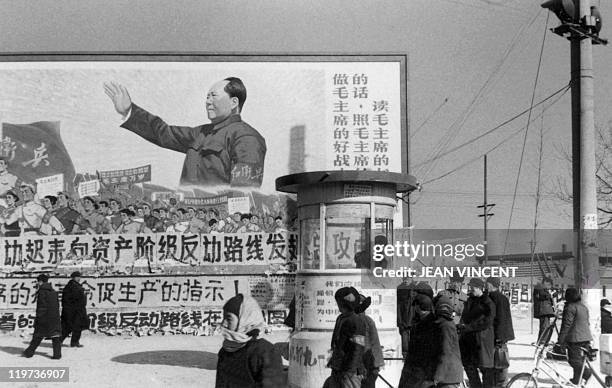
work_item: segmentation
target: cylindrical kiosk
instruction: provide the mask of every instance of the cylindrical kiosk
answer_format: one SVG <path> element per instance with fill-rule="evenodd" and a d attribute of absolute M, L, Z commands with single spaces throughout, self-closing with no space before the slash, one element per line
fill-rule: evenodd
<path fill-rule="evenodd" d="M 381 262 L 372 260 L 374 245 L 393 244 L 393 219 L 398 193 L 413 191 L 417 186 L 415 177 L 404 174 L 375 171 L 320 171 L 295 174 L 279 177 L 276 181 L 276 189 L 280 192 L 297 193 L 299 230 L 298 267 L 296 279 L 296 313 L 295 330 L 290 340 L 289 388 L 321 388 L 331 371 L 326 365 L 331 353 L 331 339 L 336 319 L 339 313 L 334 297 L 336 290 L 342 287 L 352 286 L 367 296 L 372 296 L 372 304 L 366 312 L 376 323 L 385 358 L 401 358 L 401 341 L 396 324 L 396 284 L 387 280 L 375 281 L 371 275 L 374 266 L 380 266 Z M 387 364 L 381 373 L 387 380 L 398 382 L 401 369 L 401 362 Z M 383 266 L 392 267 L 392 257 L 385 257 Z"/>

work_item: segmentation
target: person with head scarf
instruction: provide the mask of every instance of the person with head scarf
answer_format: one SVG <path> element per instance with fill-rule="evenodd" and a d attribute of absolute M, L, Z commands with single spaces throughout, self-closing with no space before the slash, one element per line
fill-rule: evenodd
<path fill-rule="evenodd" d="M 436 331 L 436 327 L 435 322 L 436 318 L 433 312 L 433 307 L 432 300 L 428 295 L 418 294 L 414 299 L 413 304 L 416 317 L 416 323 L 412 328 L 410 334 L 409 348 L 401 374 L 399 387 L 404 388 L 419 388 L 433 385 L 433 381 L 439 353 L 439 337 Z"/>
<path fill-rule="evenodd" d="M 355 312 L 362 319 L 365 326 L 365 337 L 364 360 L 364 364 L 366 371 L 366 375 L 361 384 L 361 388 L 375 388 L 380 369 L 384 366 L 384 359 L 380 343 L 377 329 L 374 320 L 365 313 L 366 309 L 371 305 L 371 297 L 366 297 L 360 293 L 359 298 L 359 304 Z"/>
<path fill-rule="evenodd" d="M 81 273 L 76 271 L 71 274 L 71 280 L 67 283 L 62 292 L 62 312 L 61 316 L 62 326 L 62 334 L 61 341 L 63 342 L 67 336 L 71 335 L 70 347 L 84 347 L 80 343 L 81 331 L 89 328 L 89 322 L 86 309 L 86 297 L 84 289 L 80 283 Z"/>
<path fill-rule="evenodd" d="M 455 309 L 456 307 L 451 298 L 447 296 L 440 296 L 435 303 L 436 329 L 440 343 L 439 354 L 433 380 L 436 387 L 454 388 L 459 386 L 463 379 L 463 368 L 459 344 L 459 339 L 456 326 L 454 322 Z"/>
<path fill-rule="evenodd" d="M 61 359 L 61 327 L 58 296 L 56 292 L 48 281 L 49 277 L 45 274 L 40 274 L 37 278 L 38 291 L 37 291 L 36 314 L 34 322 L 34 333 L 30 345 L 23 351 L 23 356 L 27 358 L 31 358 L 44 338 L 52 338 L 53 355 L 52 359 Z"/>
<path fill-rule="evenodd" d="M 583 358 L 583 354 L 580 348 L 585 348 L 590 349 L 590 342 L 592 338 L 590 330 L 588 308 L 581 302 L 581 298 L 579 292 L 576 288 L 568 288 L 565 293 L 565 303 L 561 327 L 558 337 L 558 344 L 567 347 L 568 362 L 573 369 L 573 377 L 571 380 L 572 384 L 580 385 L 582 381 L 579 381 L 582 370 Z M 586 383 L 591 375 L 591 371 L 587 368 L 585 368 L 582 376 Z"/>
<path fill-rule="evenodd" d="M 227 301 L 223 308 L 224 317 L 221 327 L 221 332 L 224 338 L 222 347 L 219 352 L 215 388 L 273 388 L 286 386 L 282 365 L 281 356 L 270 342 L 262 338 L 258 338 L 259 334 L 265 327 L 262 311 L 255 299 L 247 295 L 239 294 Z"/>
<path fill-rule="evenodd" d="M 337 318 L 332 336 L 331 346 L 332 354 L 328 365 L 332 370 L 331 376 L 324 382 L 324 388 L 360 388 L 363 379 L 366 373 L 363 360 L 365 348 L 365 326 L 363 320 L 355 312 L 359 305 L 359 293 L 354 287 L 342 287 L 335 294 L 335 299 L 341 314 Z"/>

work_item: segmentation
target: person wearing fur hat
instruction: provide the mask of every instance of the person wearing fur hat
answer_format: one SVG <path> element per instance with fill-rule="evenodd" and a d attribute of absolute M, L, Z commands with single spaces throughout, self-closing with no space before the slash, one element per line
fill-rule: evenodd
<path fill-rule="evenodd" d="M 456 326 L 454 322 L 454 306 L 452 300 L 446 296 L 440 296 L 437 300 L 435 306 L 435 311 L 436 319 L 435 323 L 441 346 L 436 368 L 433 380 L 436 387 L 454 388 L 458 388 L 463 380 L 463 368 L 459 344 L 459 339 Z"/>
<path fill-rule="evenodd" d="M 581 298 L 579 292 L 576 288 L 568 288 L 565 293 L 565 303 L 561 327 L 558 337 L 557 344 L 567 347 L 568 362 L 573 369 L 573 377 L 570 382 L 577 385 L 581 384 L 579 380 L 582 369 L 583 355 L 580 347 L 590 349 L 590 343 L 592 336 L 590 331 L 589 314 L 588 308 L 581 302 Z M 592 374 L 589 368 L 585 368 L 582 376 L 586 383 Z"/>
<path fill-rule="evenodd" d="M 380 369 L 384 366 L 384 359 L 375 322 L 372 318 L 368 316 L 365 312 L 371 303 L 371 297 L 366 297 L 360 293 L 359 298 L 359 305 L 355 312 L 363 320 L 365 327 L 365 339 L 364 360 L 364 364 L 366 371 L 366 375 L 361 384 L 361 388 L 375 388 Z"/>
<path fill-rule="evenodd" d="M 37 278 L 38 289 L 37 293 L 36 316 L 34 322 L 34 333 L 30 345 L 23 351 L 23 356 L 29 358 L 33 356 L 37 348 L 44 338 L 52 338 L 53 355 L 51 359 L 61 359 L 61 328 L 59 306 L 58 296 L 56 292 L 48 281 L 49 277 L 45 274 L 40 274 Z"/>
<path fill-rule="evenodd" d="M 80 343 L 81 331 L 89 328 L 89 322 L 86 309 L 86 298 L 84 289 L 80 283 L 81 273 L 76 271 L 71 274 L 71 280 L 67 283 L 62 292 L 62 312 L 61 316 L 62 326 L 62 335 L 61 339 L 62 343 L 69 335 L 71 336 L 70 347 L 84 347 Z"/>
<path fill-rule="evenodd" d="M 449 298 L 453 307 L 454 312 L 453 317 L 455 324 L 458 324 L 460 320 L 465 304 L 468 298 L 468 295 L 462 291 L 462 287 L 464 279 L 465 278 L 453 273 L 449 280 L 449 285 L 447 289 L 443 290 L 438 293 L 437 298 L 444 296 Z M 436 302 L 434 299 L 434 303 Z"/>
<path fill-rule="evenodd" d="M 335 294 L 335 299 L 341 314 L 337 317 L 332 337 L 331 346 L 332 354 L 327 366 L 332 369 L 331 375 L 324 383 L 324 388 L 359 388 L 366 373 L 364 364 L 365 340 L 366 331 L 364 321 L 355 312 L 359 305 L 359 293 L 354 287 L 344 287 L 337 290 Z"/>
<path fill-rule="evenodd" d="M 509 299 L 500 291 L 501 279 L 497 277 L 489 277 L 487 280 L 488 294 L 495 305 L 496 309 L 495 317 L 493 327 L 495 340 L 495 348 L 500 349 L 508 355 L 507 342 L 514 340 L 515 336 L 512 323 L 512 319 Z M 507 367 L 502 368 L 497 364 L 492 371 L 495 382 L 495 387 L 501 388 L 505 387 L 505 381 L 507 377 Z"/>
<path fill-rule="evenodd" d="M 274 388 L 286 385 L 283 375 L 281 356 L 270 342 L 262 338 L 258 338 L 260 332 L 264 329 L 265 325 L 261 308 L 255 299 L 247 295 L 239 294 L 225 302 L 223 309 L 223 321 L 220 329 L 224 339 L 222 347 L 218 354 L 218 361 L 215 388 Z"/>
<path fill-rule="evenodd" d="M 434 323 L 436 318 L 433 312 L 433 307 L 432 300 L 428 295 L 419 294 L 415 296 L 413 303 L 416 316 L 416 323 L 411 329 L 408 351 L 402 371 L 399 386 L 401 388 L 416 388 L 425 387 L 433 385 L 434 376 L 440 349 L 439 337 L 436 331 L 436 326 Z"/>
<path fill-rule="evenodd" d="M 460 334 L 459 340 L 462 360 L 471 388 L 490 388 L 494 386 L 493 377 L 491 371 L 494 366 L 494 333 L 493 326 L 496 312 L 496 308 L 493 302 L 486 293 L 485 284 L 481 279 L 472 278 L 468 284 L 469 296 L 458 327 Z M 479 368 L 482 373 L 482 381 L 479 372 Z"/>

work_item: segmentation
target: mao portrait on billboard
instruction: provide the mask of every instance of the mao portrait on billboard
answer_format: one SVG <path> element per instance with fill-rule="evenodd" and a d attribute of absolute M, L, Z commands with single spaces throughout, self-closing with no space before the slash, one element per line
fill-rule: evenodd
<path fill-rule="evenodd" d="M 62 224 L 64 234 L 103 234 L 116 232 L 124 219 L 126 225 L 141 222 L 143 231 L 158 232 L 181 229 L 191 233 L 296 230 L 296 200 L 276 191 L 275 180 L 282 175 L 317 170 L 374 170 L 407 172 L 406 57 L 402 55 L 283 56 L 163 54 L 42 54 L 24 55 L 0 54 L 0 95 L 2 130 L 0 137 L 0 196 L 11 191 L 20 197 L 14 207 L 25 204 L 20 192 L 22 183 L 33 187 L 35 201 L 46 207 L 48 212 L 24 227 L 29 230 L 58 230 L 42 224 L 57 224 L 49 215 L 55 215 Z M 8 208 L 8 201 L 2 196 L 0 207 Z"/>

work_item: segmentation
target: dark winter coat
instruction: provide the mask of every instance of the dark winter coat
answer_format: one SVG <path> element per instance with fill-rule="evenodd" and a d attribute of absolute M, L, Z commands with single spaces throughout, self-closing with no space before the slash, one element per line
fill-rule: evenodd
<path fill-rule="evenodd" d="M 408 330 L 416 323 L 416 317 L 415 308 L 413 304 L 414 298 L 419 294 L 428 296 L 429 298 L 433 300 L 433 290 L 429 284 L 423 281 L 418 283 L 414 281 L 408 284 L 402 283 L 397 289 L 397 325 L 400 331 L 400 332 Z"/>
<path fill-rule="evenodd" d="M 431 313 L 423 318 L 418 320 L 415 326 L 411 329 L 409 345 L 409 351 L 406 358 L 405 365 L 409 367 L 416 367 L 421 368 L 425 371 L 427 380 L 432 380 L 436 369 L 436 364 L 441 347 L 439 334 L 435 323 L 436 319 L 435 314 Z"/>
<path fill-rule="evenodd" d="M 554 310 L 552 297 L 548 291 L 543 288 L 541 284 L 539 284 L 534 287 L 533 296 L 533 312 L 534 318 L 549 317 L 554 317 Z"/>
<path fill-rule="evenodd" d="M 328 366 L 333 370 L 358 374 L 365 375 L 366 372 L 364 363 L 365 343 L 365 334 L 366 329 L 363 319 L 358 315 L 353 312 L 339 315 L 335 325 L 331 344 L 332 354 Z"/>
<path fill-rule="evenodd" d="M 445 296 L 449 298 L 453 307 L 455 314 L 453 319 L 456 324 L 460 322 L 460 319 L 463 312 L 468 295 L 462 291 L 458 291 L 453 289 L 447 289 L 439 292 L 437 296 L 434 300 L 434 306 L 438 298 Z"/>
<path fill-rule="evenodd" d="M 62 309 L 61 318 L 62 326 L 68 331 L 89 329 L 89 322 L 86 310 L 86 298 L 84 288 L 72 278 L 64 288 L 62 292 Z"/>
<path fill-rule="evenodd" d="M 50 283 L 43 283 L 39 288 L 37 294 L 36 316 L 34 322 L 34 337 L 44 337 L 48 338 L 61 336 L 61 331 L 59 303 L 57 292 L 53 289 Z"/>
<path fill-rule="evenodd" d="M 489 296 L 495 305 L 496 310 L 493 327 L 494 327 L 494 332 L 495 340 L 504 343 L 511 341 L 515 339 L 509 300 L 504 294 L 499 291 L 494 291 L 489 293 Z"/>
<path fill-rule="evenodd" d="M 374 320 L 363 312 L 359 314 L 363 321 L 365 326 L 365 337 L 364 360 L 364 365 L 367 370 L 371 370 L 381 368 L 385 363 L 380 343 L 377 329 Z"/>
<path fill-rule="evenodd" d="M 558 344 L 574 343 L 581 342 L 591 341 L 592 339 L 589 326 L 589 313 L 587 308 L 583 303 L 579 302 L 567 303 L 564 308 L 561 328 L 558 337 Z"/>
<path fill-rule="evenodd" d="M 480 297 L 470 296 L 467 301 L 461 318 L 461 322 L 464 326 L 460 338 L 460 346 L 463 364 L 475 366 L 482 368 L 494 368 L 494 332 L 493 325 L 495 318 L 496 308 L 490 297 L 485 294 Z"/>
<path fill-rule="evenodd" d="M 295 329 L 295 315 L 296 309 L 295 305 L 296 301 L 295 296 L 294 296 L 291 301 L 289 307 L 289 312 L 283 323 L 292 329 Z"/>
<path fill-rule="evenodd" d="M 271 343 L 264 339 L 255 338 L 248 342 L 244 347 L 234 352 L 229 352 L 222 348 L 218 354 L 218 361 L 215 388 L 275 388 L 284 386 L 286 383 L 283 374 L 281 356 Z"/>
<path fill-rule="evenodd" d="M 463 368 L 460 350 L 458 333 L 454 321 L 441 317 L 436 320 L 437 331 L 441 342 L 440 353 L 434 377 L 434 381 L 440 384 L 459 384 L 463 379 Z"/>
<path fill-rule="evenodd" d="M 601 311 L 601 330 L 602 334 L 611 334 L 612 332 L 612 313 L 606 309 L 602 308 Z"/>

